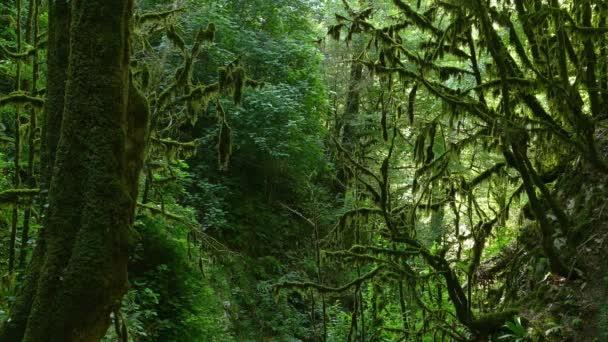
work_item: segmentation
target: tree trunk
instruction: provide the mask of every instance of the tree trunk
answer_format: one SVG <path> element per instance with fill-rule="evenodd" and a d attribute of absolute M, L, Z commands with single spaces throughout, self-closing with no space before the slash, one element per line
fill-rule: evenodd
<path fill-rule="evenodd" d="M 345 111 L 342 120 L 343 133 L 342 136 L 342 144 L 349 152 L 353 152 L 356 141 L 357 132 L 355 127 L 360 105 L 360 85 L 362 78 L 363 67 L 358 61 L 352 61 L 350 68 L 350 76 L 348 93 Z"/>
<path fill-rule="evenodd" d="M 70 16 L 69 2 L 65 1 L 50 1 L 48 11 L 49 22 L 48 33 L 47 66 L 47 95 L 45 103 L 43 129 L 43 147 L 41 150 L 41 188 L 48 190 L 60 135 L 62 119 L 63 118 L 65 89 L 69 60 Z"/>
<path fill-rule="evenodd" d="M 134 199 L 130 192 L 132 180 L 126 149 L 128 127 L 127 108 L 129 92 L 129 23 L 132 7 L 132 0 L 49 1 L 49 39 L 47 121 L 45 161 L 46 179 L 52 174 L 48 196 L 49 206 L 44 229 L 23 283 L 23 288 L 10 314 L 12 319 L 0 330 L 0 341 L 99 341 L 110 325 L 110 313 L 118 307 L 127 285 L 127 240 Z"/>

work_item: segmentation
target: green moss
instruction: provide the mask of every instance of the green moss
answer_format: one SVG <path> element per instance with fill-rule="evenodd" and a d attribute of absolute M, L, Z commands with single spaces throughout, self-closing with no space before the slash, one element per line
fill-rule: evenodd
<path fill-rule="evenodd" d="M 62 27 L 55 29 L 49 39 L 49 68 L 66 75 L 58 78 L 49 71 L 49 88 L 47 108 L 51 108 L 53 120 L 62 112 L 56 105 L 61 102 L 64 112 L 59 126 L 55 121 L 47 133 L 47 157 L 55 155 L 52 167 L 53 173 L 48 199 L 49 207 L 44 236 L 45 248 L 40 258 L 44 267 L 38 270 L 33 269 L 23 287 L 35 291 L 24 291 L 13 312 L 17 312 L 19 321 L 16 334 L 7 336 L 24 336 L 14 341 L 98 341 L 109 326 L 109 318 L 126 289 L 127 243 L 124 232 L 128 229 L 130 216 L 129 195 L 125 185 L 126 171 L 125 152 L 129 59 L 128 23 L 131 15 L 130 2 L 120 0 L 70 2 L 71 8 L 51 8 L 51 22 L 58 20 Z M 56 53 L 62 54 L 69 42 L 69 69 L 65 60 L 57 61 Z M 52 83 L 58 80 L 66 80 L 65 85 Z M 71 18 L 71 22 L 62 22 L 63 18 Z M 0 340 L 5 340 L 6 335 L 0 334 Z"/>
<path fill-rule="evenodd" d="M 0 205 L 5 204 L 10 204 L 17 203 L 21 198 L 26 197 L 31 197 L 37 195 L 40 191 L 40 189 L 11 189 L 0 192 Z"/>
<path fill-rule="evenodd" d="M 503 311 L 494 313 L 484 314 L 480 316 L 472 322 L 471 327 L 474 330 L 481 336 L 485 336 L 489 335 L 493 333 L 501 327 L 508 321 L 515 316 L 519 314 L 519 310 L 515 309 L 508 309 Z"/>

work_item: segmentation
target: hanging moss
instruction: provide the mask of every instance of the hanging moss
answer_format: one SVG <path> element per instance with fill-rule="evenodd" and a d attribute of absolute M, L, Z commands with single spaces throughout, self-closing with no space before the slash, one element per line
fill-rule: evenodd
<path fill-rule="evenodd" d="M 225 119 L 220 119 L 220 124 L 221 126 L 219 135 L 218 148 L 218 159 L 219 169 L 222 171 L 227 171 L 229 163 L 232 152 L 232 144 L 231 129 Z"/>
<path fill-rule="evenodd" d="M 199 31 L 199 33 L 196 40 L 197 43 L 204 42 L 210 43 L 214 41 L 215 40 L 215 36 L 216 30 L 215 26 L 213 23 L 209 23 L 206 29 L 204 30 Z"/>
<path fill-rule="evenodd" d="M 381 95 L 380 104 L 381 102 L 381 119 L 380 124 L 382 131 L 382 137 L 384 141 L 384 142 L 388 142 L 387 116 L 388 112 L 388 111 L 384 102 L 383 95 Z"/>
<path fill-rule="evenodd" d="M 181 142 L 168 138 L 151 137 L 150 152 L 151 155 L 161 156 L 171 163 L 177 162 L 178 160 L 187 158 L 192 156 L 196 153 L 199 141 Z M 161 168 L 168 166 L 163 164 Z"/>
<path fill-rule="evenodd" d="M 242 100 L 242 95 L 245 82 L 245 71 L 242 67 L 238 67 L 233 73 L 233 100 L 235 104 L 240 104 Z"/>
<path fill-rule="evenodd" d="M 333 39 L 336 41 L 339 41 L 341 36 L 341 30 L 344 26 L 344 24 L 336 24 L 338 25 L 333 25 L 329 27 L 328 31 L 328 35 Z"/>
<path fill-rule="evenodd" d="M 183 38 L 179 35 L 175 26 L 171 25 L 166 31 L 167 37 L 171 42 L 185 54 L 186 43 L 185 42 Z"/>
<path fill-rule="evenodd" d="M 427 30 L 431 32 L 435 35 L 440 36 L 441 33 L 439 29 L 432 25 L 432 23 L 425 17 L 421 15 L 411 8 L 411 7 L 401 0 L 393 0 L 393 3 L 404 13 L 406 17 L 412 21 L 420 28 Z"/>
<path fill-rule="evenodd" d="M 409 124 L 412 125 L 414 124 L 414 108 L 417 90 L 418 90 L 418 83 L 415 83 L 413 87 L 411 89 L 408 98 L 408 114 Z"/>
<path fill-rule="evenodd" d="M 235 104 L 240 104 L 242 101 L 243 91 L 245 86 L 255 87 L 259 87 L 263 85 L 263 83 L 247 79 L 245 71 L 241 64 L 240 57 L 227 65 L 218 69 L 218 82 L 220 91 L 231 93 Z"/>
<path fill-rule="evenodd" d="M 125 148 L 126 166 L 126 183 L 131 199 L 131 212 L 134 215 L 138 194 L 139 177 L 144 165 L 147 149 L 149 145 L 150 127 L 150 109 L 147 99 L 131 80 L 129 87 L 129 92 L 127 110 L 127 131 Z M 131 227 L 134 222 L 134 216 L 130 218 Z"/>

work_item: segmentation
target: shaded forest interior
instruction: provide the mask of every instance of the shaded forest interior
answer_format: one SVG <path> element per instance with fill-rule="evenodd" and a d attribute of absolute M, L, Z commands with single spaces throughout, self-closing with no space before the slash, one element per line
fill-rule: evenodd
<path fill-rule="evenodd" d="M 128 341 L 608 341 L 608 50 L 608 2 L 602 0 L 144 0 L 3 0 L 0 4 L 0 342 Z"/>

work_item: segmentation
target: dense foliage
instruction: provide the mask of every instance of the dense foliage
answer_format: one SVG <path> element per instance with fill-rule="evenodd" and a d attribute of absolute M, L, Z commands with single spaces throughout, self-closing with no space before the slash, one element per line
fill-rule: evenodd
<path fill-rule="evenodd" d="M 326 0 L 222 0 L 137 0 L 129 24 L 129 93 L 141 96 L 128 99 L 129 130 L 142 129 L 141 137 L 127 141 L 126 161 L 136 172 L 127 176 L 135 212 L 124 237 L 128 244 L 128 288 L 111 316 L 103 341 L 590 341 L 608 338 L 606 240 L 608 149 L 608 4 L 598 0 L 447 0 Z M 58 191 L 49 184 L 52 175 L 82 183 L 90 179 L 73 170 L 59 171 L 51 151 L 68 138 L 48 109 L 64 104 L 54 91 L 62 75 L 56 72 L 59 17 L 51 0 L 18 0 L 0 4 L 0 321 L 8 332 L 37 264 L 43 263 L 40 252 Z M 72 126 L 98 132 L 86 119 Z M 67 89 L 78 89 L 76 81 L 67 80 Z M 138 116 L 143 105 L 150 121 Z M 79 107 L 66 99 L 66 110 Z M 128 158 L 143 152 L 145 159 Z M 82 193 L 89 201 L 96 193 Z M 94 103 L 100 94 L 88 94 Z M 79 197 L 68 201 L 80 206 Z"/>

